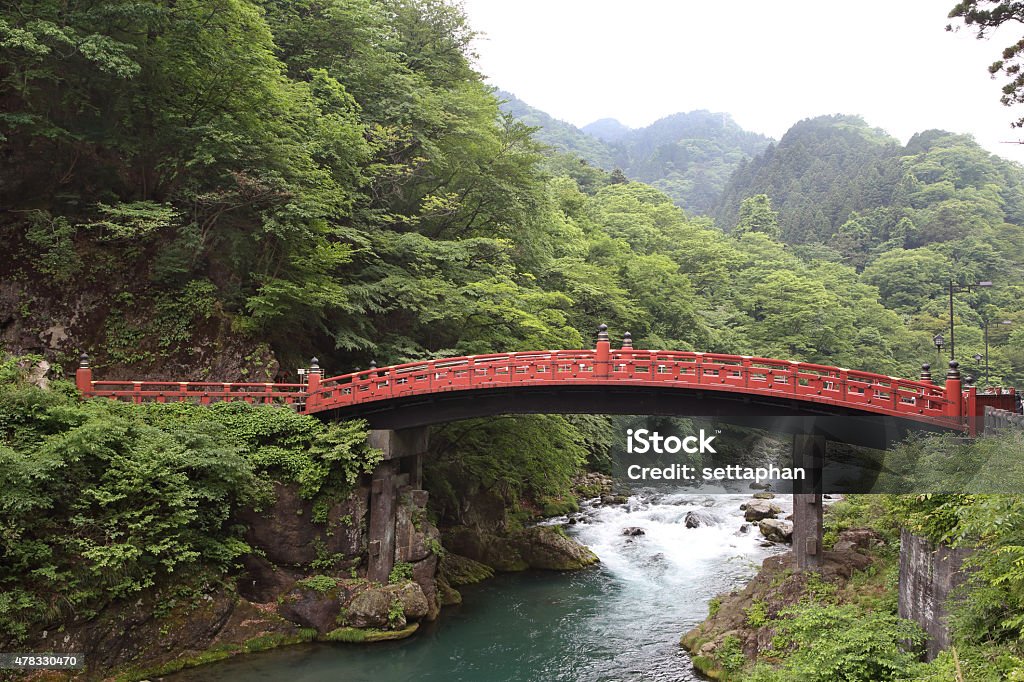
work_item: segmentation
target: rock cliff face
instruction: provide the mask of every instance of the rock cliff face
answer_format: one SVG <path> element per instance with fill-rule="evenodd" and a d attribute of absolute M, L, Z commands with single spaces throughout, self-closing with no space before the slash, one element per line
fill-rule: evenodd
<path fill-rule="evenodd" d="M 242 571 L 234 577 L 198 576 L 171 587 L 153 590 L 137 602 L 117 604 L 87 622 L 71 623 L 59 632 L 47 632 L 31 647 L 37 650 L 82 651 L 91 665 L 81 680 L 105 679 L 113 670 L 140 676 L 161 674 L 236 654 L 287 644 L 313 640 L 363 642 L 409 636 L 425 621 L 436 619 L 443 603 L 457 603 L 458 593 L 436 575 L 441 550 L 439 530 L 426 519 L 426 491 L 406 489 L 400 491 L 397 513 L 396 568 L 388 585 L 365 580 L 369 488 L 361 485 L 323 512 L 299 495 L 296 486 L 276 484 L 274 505 L 261 511 L 248 510 L 238 519 L 248 527 L 246 539 L 254 551 L 242 558 Z"/>

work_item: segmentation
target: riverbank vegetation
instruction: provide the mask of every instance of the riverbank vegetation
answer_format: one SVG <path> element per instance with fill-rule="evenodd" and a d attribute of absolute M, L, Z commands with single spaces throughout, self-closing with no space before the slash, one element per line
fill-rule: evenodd
<path fill-rule="evenodd" d="M 252 552 L 239 519 L 241 511 L 271 503 L 273 482 L 294 483 L 315 506 L 327 506 L 348 493 L 360 474 L 371 471 L 381 454 L 368 448 L 361 423 L 328 424 L 285 410 L 226 403 L 209 408 L 196 405 L 132 405 L 108 401 L 81 402 L 72 386 L 57 381 L 45 391 L 25 380 L 33 358 L 0 362 L 0 596 L 0 648 L 12 651 L 41 630 L 88 621 L 117 600 L 134 600 L 159 588 L 193 598 L 237 571 L 242 556 Z"/>
<path fill-rule="evenodd" d="M 1021 598 L 1022 570 L 1022 502 L 1020 496 L 1000 495 L 853 495 L 829 505 L 826 512 L 825 563 L 821 572 L 805 575 L 794 572 L 790 563 L 776 558 L 767 560 L 759 575 L 744 590 L 712 599 L 710 618 L 683 638 L 683 644 L 694 653 L 696 666 L 716 679 L 761 682 L 846 680 L 852 682 L 885 680 L 927 682 L 954 680 L 989 682 L 1024 679 L 1024 651 L 1020 644 L 1024 627 L 1024 603 Z M 897 617 L 897 586 L 901 527 L 931 541 L 969 550 L 962 581 L 948 604 L 952 646 L 929 663 L 920 662 L 924 633 L 915 623 Z"/>

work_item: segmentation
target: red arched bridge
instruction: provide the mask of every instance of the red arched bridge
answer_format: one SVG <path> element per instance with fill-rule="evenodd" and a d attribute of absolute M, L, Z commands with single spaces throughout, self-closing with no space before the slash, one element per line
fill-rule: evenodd
<path fill-rule="evenodd" d="M 780 424 L 779 419 L 807 417 L 881 418 L 896 429 L 887 429 L 886 443 L 913 428 L 974 432 L 986 405 L 1013 409 L 1013 390 L 979 394 L 974 387 L 964 388 L 955 362 L 941 385 L 933 384 L 926 364 L 919 379 L 908 379 L 811 363 L 726 354 L 634 349 L 628 333 L 620 349 L 612 349 L 603 324 L 595 349 L 515 352 L 447 358 L 368 369 L 325 379 L 314 358 L 305 383 L 226 383 L 179 381 L 94 381 L 85 355 L 77 374 L 77 386 L 84 396 L 106 397 L 129 402 L 190 402 L 201 404 L 228 401 L 290 405 L 301 412 L 329 418 L 366 418 L 374 428 L 405 428 L 502 413 L 539 413 L 660 414 L 716 417 L 728 421 Z M 864 444 L 881 442 L 863 431 L 863 425 L 852 421 L 848 436 L 832 434 L 835 440 Z M 804 425 L 781 430 L 805 430 Z"/>
<path fill-rule="evenodd" d="M 75 380 L 82 395 L 140 403 L 190 402 L 200 404 L 237 401 L 256 404 L 283 404 L 326 419 L 363 418 L 371 425 L 370 443 L 385 454 L 372 476 L 369 504 L 368 578 L 385 582 L 395 561 L 405 560 L 401 543 L 395 544 L 397 491 L 420 488 L 429 425 L 471 417 L 513 413 L 574 413 L 701 416 L 793 434 L 793 463 L 817 472 L 817 482 L 794 486 L 793 550 L 801 569 L 821 564 L 822 508 L 820 476 L 827 440 L 882 447 L 916 429 L 976 433 L 986 406 L 1014 410 L 1013 390 L 979 394 L 974 387 L 963 387 L 957 364 L 952 361 L 943 386 L 932 383 L 928 365 L 923 365 L 921 379 L 907 379 L 811 363 L 725 354 L 634 349 L 628 333 L 619 349 L 611 349 L 606 327 L 602 324 L 595 349 L 503 353 L 441 359 L 370 369 L 324 379 L 315 358 L 302 383 L 227 383 L 176 381 L 95 381 L 85 354 Z"/>

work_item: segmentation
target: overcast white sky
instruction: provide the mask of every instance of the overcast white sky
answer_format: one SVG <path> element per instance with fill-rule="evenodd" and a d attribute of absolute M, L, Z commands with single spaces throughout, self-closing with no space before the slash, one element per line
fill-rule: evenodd
<path fill-rule="evenodd" d="M 1002 156 L 1024 162 L 1024 146 L 999 143 L 1024 138 L 1024 131 L 1008 127 L 1024 111 L 999 104 L 1002 79 L 992 80 L 986 70 L 1005 46 L 1020 39 L 1024 26 L 1006 26 L 989 39 L 978 41 L 967 27 L 956 34 L 944 31 L 954 0 L 864 0 L 857 2 L 790 0 L 732 0 L 728 2 L 665 0 L 463 0 L 473 29 L 486 34 L 477 41 L 478 68 L 491 82 L 552 115 L 580 126 L 604 117 L 616 118 L 631 127 L 641 127 L 671 113 L 701 109 L 728 112 L 743 127 L 778 139 L 795 121 L 812 116 L 839 113 L 857 114 L 905 142 L 912 134 L 932 127 L 973 134 L 984 147 Z"/>

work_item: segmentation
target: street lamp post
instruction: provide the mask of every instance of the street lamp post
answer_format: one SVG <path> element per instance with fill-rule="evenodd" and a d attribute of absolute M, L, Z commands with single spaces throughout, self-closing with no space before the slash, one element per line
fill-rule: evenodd
<path fill-rule="evenodd" d="M 989 320 L 983 318 L 983 330 L 985 351 L 984 356 L 985 370 L 984 377 L 984 381 L 987 387 L 989 380 L 989 349 L 988 332 Z M 998 323 L 1004 325 L 1012 325 L 1012 320 L 1003 320 Z M 976 356 L 976 359 L 980 360 L 980 356 Z"/>
<path fill-rule="evenodd" d="M 937 350 L 937 356 L 939 360 L 939 364 L 941 365 L 941 356 L 942 348 L 944 344 L 944 338 L 940 332 L 933 337 L 933 342 Z"/>
<path fill-rule="evenodd" d="M 953 299 L 954 293 L 966 291 L 969 292 L 979 287 L 990 287 L 994 284 L 990 281 L 983 281 L 967 285 L 962 285 L 956 284 L 951 278 L 949 281 L 949 320 L 950 338 L 949 342 L 950 354 L 950 361 L 955 360 L 954 312 L 953 305 Z"/>

